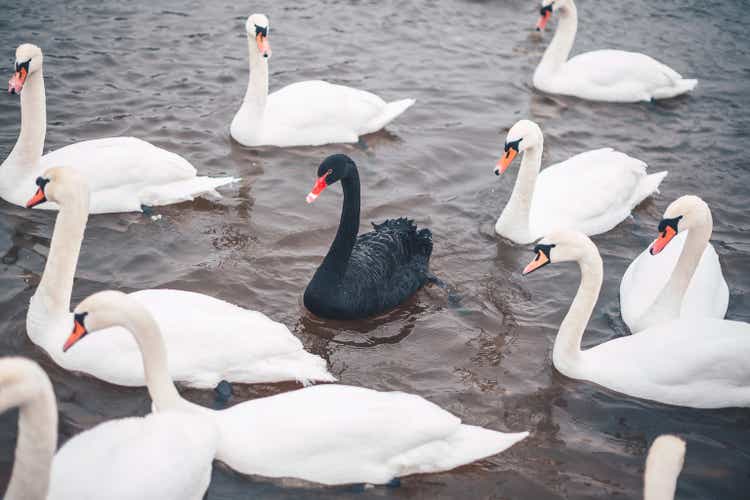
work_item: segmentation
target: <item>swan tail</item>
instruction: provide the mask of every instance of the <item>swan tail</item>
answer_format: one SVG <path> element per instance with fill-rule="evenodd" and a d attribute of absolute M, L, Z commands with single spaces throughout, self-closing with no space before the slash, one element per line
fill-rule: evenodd
<path fill-rule="evenodd" d="M 692 91 L 698 84 L 698 79 L 686 79 L 680 78 L 675 80 L 671 86 L 657 89 L 653 92 L 652 99 L 664 99 L 673 97 Z"/>
<path fill-rule="evenodd" d="M 635 207 L 648 197 L 655 193 L 659 193 L 659 185 L 667 175 L 669 171 L 663 171 L 648 175 L 642 180 L 638 187 L 638 190 L 633 200 L 633 207 Z"/>
<path fill-rule="evenodd" d="M 215 177 L 200 176 L 182 180 L 159 186 L 148 187 L 140 192 L 140 204 L 147 206 L 160 206 L 192 200 L 200 196 L 204 196 L 215 197 L 220 196 L 216 190 L 216 188 L 230 184 L 239 181 L 239 178 L 229 177 Z"/>
<path fill-rule="evenodd" d="M 362 134 L 374 132 L 383 128 L 416 102 L 414 99 L 405 99 L 387 103 L 385 107 L 381 113 L 367 123 Z"/>
<path fill-rule="evenodd" d="M 504 433 L 476 426 L 458 425 L 457 431 L 444 439 L 427 443 L 400 455 L 393 459 L 393 464 L 399 471 L 399 476 L 417 473 L 430 473 L 448 470 L 500 453 L 529 436 L 528 432 L 512 433 Z"/>
<path fill-rule="evenodd" d="M 416 225 L 413 220 L 401 217 L 397 219 L 389 219 L 380 224 L 371 223 L 376 232 L 387 232 L 396 233 L 402 242 L 408 255 L 417 256 L 421 256 L 427 261 L 431 255 L 433 249 L 432 232 L 428 229 L 424 229 L 418 230 Z"/>

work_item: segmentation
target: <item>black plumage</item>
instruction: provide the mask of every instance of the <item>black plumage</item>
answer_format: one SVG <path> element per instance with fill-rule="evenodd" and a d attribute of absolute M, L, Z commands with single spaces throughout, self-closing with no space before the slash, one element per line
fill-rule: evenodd
<path fill-rule="evenodd" d="M 326 187 L 340 180 L 345 194 L 340 223 L 336 236 L 327 254 L 305 290 L 304 303 L 309 310 L 318 316 L 331 319 L 351 319 L 364 318 L 382 313 L 405 301 L 429 280 L 429 261 L 432 250 L 432 235 L 429 229 L 418 230 L 413 221 L 405 218 L 387 220 L 381 224 L 373 224 L 373 231 L 357 236 L 360 219 L 360 183 L 357 167 L 347 155 L 339 154 L 328 157 L 318 168 L 319 181 L 313 191 L 315 196 Z"/>

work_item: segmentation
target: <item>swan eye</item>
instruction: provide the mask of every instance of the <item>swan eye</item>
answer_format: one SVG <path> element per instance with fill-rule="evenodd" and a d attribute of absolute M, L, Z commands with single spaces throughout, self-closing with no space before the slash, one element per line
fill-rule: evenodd
<path fill-rule="evenodd" d="M 519 139 L 515 141 L 507 142 L 506 142 L 504 147 L 504 151 L 507 153 L 508 151 L 512 149 L 518 152 L 522 138 Z"/>
<path fill-rule="evenodd" d="M 267 27 L 262 27 L 256 24 L 255 27 L 256 36 L 258 35 L 262 35 L 263 37 L 267 37 Z"/>
<path fill-rule="evenodd" d="M 51 181 L 48 179 L 46 179 L 40 176 L 40 177 L 37 178 L 35 182 L 36 184 L 39 188 L 44 189 L 44 187 Z"/>
<path fill-rule="evenodd" d="M 540 16 L 544 16 L 548 13 L 552 14 L 554 1 L 553 3 L 552 1 L 549 5 L 541 7 L 540 10 Z"/>
<path fill-rule="evenodd" d="M 673 229 L 676 234 L 678 231 L 678 224 L 682 217 L 683 216 L 678 216 L 678 217 L 666 219 L 662 219 L 658 226 L 658 232 L 664 235 L 668 227 Z"/>
<path fill-rule="evenodd" d="M 22 63 L 15 62 L 15 68 L 16 72 L 20 72 L 22 68 L 26 70 L 27 75 L 29 71 L 29 67 L 31 59 L 30 59 Z"/>
<path fill-rule="evenodd" d="M 553 244 L 537 244 L 533 250 L 537 255 L 535 260 L 539 260 L 542 256 L 542 253 L 547 260 L 551 260 L 550 254 L 552 249 L 557 245 Z"/>

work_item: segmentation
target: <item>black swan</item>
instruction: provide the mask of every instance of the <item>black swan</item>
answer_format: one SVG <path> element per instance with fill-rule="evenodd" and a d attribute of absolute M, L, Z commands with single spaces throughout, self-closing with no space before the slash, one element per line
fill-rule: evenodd
<path fill-rule="evenodd" d="M 308 310 L 320 317 L 330 319 L 357 319 L 376 315 L 396 306 L 412 295 L 427 282 L 433 279 L 429 271 L 429 261 L 432 250 L 432 235 L 429 229 L 418 230 L 413 221 L 405 218 L 387 220 L 381 224 L 373 224 L 374 231 L 357 236 L 360 220 L 360 182 L 357 168 L 353 160 L 342 154 L 334 154 L 325 159 L 318 168 L 318 179 L 307 198 L 308 203 L 314 201 L 325 188 L 340 180 L 344 194 L 342 213 L 337 234 L 327 254 L 305 290 L 304 303 Z"/>

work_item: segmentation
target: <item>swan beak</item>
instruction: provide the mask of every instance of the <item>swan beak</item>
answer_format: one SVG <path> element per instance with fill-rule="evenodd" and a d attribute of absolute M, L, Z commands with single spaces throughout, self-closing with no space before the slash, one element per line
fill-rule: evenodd
<path fill-rule="evenodd" d="M 306 200 L 308 204 L 316 200 L 322 191 L 327 187 L 326 178 L 329 172 L 318 178 L 315 184 L 309 194 L 307 195 Z"/>
<path fill-rule="evenodd" d="M 509 148 L 497 163 L 494 171 L 495 175 L 501 175 L 508 167 L 510 165 L 517 154 L 517 149 Z"/>
<path fill-rule="evenodd" d="M 271 54 L 271 49 L 268 40 L 267 36 L 263 36 L 260 32 L 256 36 L 256 42 L 260 53 L 264 58 L 268 58 Z"/>
<path fill-rule="evenodd" d="M 521 274 L 526 275 L 550 263 L 550 259 L 546 256 L 542 250 L 539 250 L 535 259 L 526 266 Z"/>
<path fill-rule="evenodd" d="M 536 28 L 537 31 L 543 31 L 545 28 L 547 23 L 552 16 L 552 4 L 541 8 L 540 13 L 540 18 L 537 23 Z"/>
<path fill-rule="evenodd" d="M 671 226 L 667 226 L 664 230 L 654 242 L 650 250 L 650 255 L 656 255 L 661 252 L 672 239 L 677 235 L 677 231 L 673 228 Z"/>
<path fill-rule="evenodd" d="M 38 205 L 47 201 L 45 194 L 42 188 L 43 187 L 39 187 L 36 192 L 34 196 L 26 203 L 26 208 L 32 208 Z"/>
<path fill-rule="evenodd" d="M 26 67 L 21 67 L 18 72 L 17 70 L 10 79 L 8 85 L 8 92 L 12 94 L 20 94 L 26 79 L 28 75 L 28 71 Z"/>
<path fill-rule="evenodd" d="M 63 347 L 63 352 L 65 352 L 87 334 L 88 332 L 83 325 L 79 317 L 82 315 L 75 314 L 74 317 L 74 327 L 72 332 L 66 341 Z"/>

